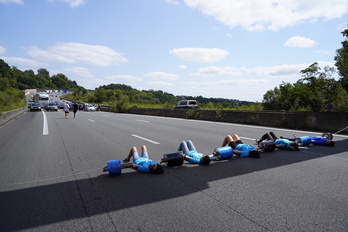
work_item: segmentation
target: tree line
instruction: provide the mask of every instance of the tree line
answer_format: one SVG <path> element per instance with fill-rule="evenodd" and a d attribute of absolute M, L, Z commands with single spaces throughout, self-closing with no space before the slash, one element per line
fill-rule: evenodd
<path fill-rule="evenodd" d="M 336 68 L 332 67 L 325 67 L 321 69 L 316 61 L 307 68 L 298 72 L 301 77 L 296 83 L 288 83 L 284 82 L 272 90 L 267 90 L 263 97 L 262 103 L 254 102 L 242 101 L 235 99 L 213 98 L 206 98 L 202 96 L 178 96 L 158 90 L 137 90 L 128 85 L 120 84 L 111 84 L 101 86 L 92 90 L 88 90 L 80 86 L 74 81 L 70 80 L 64 74 L 60 73 L 51 76 L 48 70 L 43 68 L 37 70 L 37 74 L 32 70 L 21 71 L 15 67 L 10 67 L 5 61 L 0 59 L 0 112 L 18 108 L 25 105 L 23 90 L 28 89 L 67 89 L 74 92 L 65 96 L 67 99 L 84 102 L 113 105 L 116 112 L 125 112 L 128 107 L 156 107 L 172 108 L 177 101 L 183 99 L 192 99 L 197 100 L 201 108 L 214 109 L 257 110 L 292 111 L 327 111 L 327 110 L 344 112 L 348 111 L 348 44 L 347 40 L 348 34 L 348 28 L 342 32 L 345 39 L 342 43 L 342 48 L 336 50 L 335 63 Z M 337 68 L 339 80 L 332 78 Z"/>

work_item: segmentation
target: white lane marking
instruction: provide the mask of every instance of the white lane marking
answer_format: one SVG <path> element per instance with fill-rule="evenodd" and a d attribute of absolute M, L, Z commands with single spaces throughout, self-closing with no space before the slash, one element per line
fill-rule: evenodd
<path fill-rule="evenodd" d="M 244 137 L 239 137 L 242 139 L 250 140 L 255 141 L 255 139 Z"/>
<path fill-rule="evenodd" d="M 42 111 L 43 115 L 43 120 L 44 118 L 43 123 L 43 135 L 48 135 L 49 134 L 48 127 L 47 119 L 46 115 L 44 111 Z"/>
<path fill-rule="evenodd" d="M 133 134 L 132 135 L 132 136 L 138 138 L 149 142 L 155 144 L 160 144 L 160 143 L 146 138 Z"/>
<path fill-rule="evenodd" d="M 149 121 L 136 119 L 135 121 L 147 123 L 149 123 Z"/>
<path fill-rule="evenodd" d="M 94 120 L 90 119 L 88 119 L 88 121 L 95 122 Z"/>
<path fill-rule="evenodd" d="M 263 126 L 249 125 L 233 123 L 225 122 L 217 122 L 200 120 L 186 119 L 180 118 L 164 117 L 160 116 L 142 115 L 142 117 L 156 117 L 161 119 L 170 120 L 174 120 L 185 121 L 183 120 L 190 121 L 200 123 L 213 124 L 229 126 L 245 127 L 250 128 L 255 128 L 268 130 L 281 131 L 289 132 L 294 133 L 298 133 L 315 134 L 313 135 L 319 134 L 321 135 L 322 133 L 310 131 L 297 130 L 293 129 L 279 128 Z M 344 138 L 348 138 L 348 136 L 346 135 L 333 134 L 334 136 Z M 127 116 L 132 116 L 136 117 L 140 115 L 127 114 L 129 115 Z"/>

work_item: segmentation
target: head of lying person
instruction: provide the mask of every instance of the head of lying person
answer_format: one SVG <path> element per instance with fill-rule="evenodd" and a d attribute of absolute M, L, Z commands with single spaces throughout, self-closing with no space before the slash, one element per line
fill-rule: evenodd
<path fill-rule="evenodd" d="M 290 146 L 294 147 L 296 150 L 300 150 L 299 147 L 298 143 L 296 142 L 291 142 Z"/>
<path fill-rule="evenodd" d="M 201 159 L 201 163 L 204 165 L 209 165 L 211 160 L 209 156 L 208 155 L 204 155 Z"/>
<path fill-rule="evenodd" d="M 333 147 L 335 144 L 335 142 L 331 140 L 325 140 L 325 144 L 328 146 L 329 146 Z"/>
<path fill-rule="evenodd" d="M 258 150 L 254 149 L 255 150 L 251 150 L 249 153 L 249 157 L 254 158 L 260 158 L 260 152 Z"/>
<path fill-rule="evenodd" d="M 153 163 L 149 165 L 150 173 L 153 174 L 162 174 L 164 171 L 162 166 L 158 164 L 153 164 Z"/>

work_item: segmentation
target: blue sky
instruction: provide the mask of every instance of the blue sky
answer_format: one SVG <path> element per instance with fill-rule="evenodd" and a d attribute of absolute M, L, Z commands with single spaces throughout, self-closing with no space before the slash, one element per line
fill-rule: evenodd
<path fill-rule="evenodd" d="M 322 67 L 329 66 L 334 68 L 334 55 L 344 39 L 341 33 L 347 26 L 348 0 L 250 0 L 246 1 L 234 0 L 41 0 L 0 0 L 0 58 L 10 65 L 24 71 L 30 69 L 36 72 L 40 68 L 46 68 L 52 75 L 62 73 L 87 89 L 94 89 L 100 86 L 115 83 L 125 84 L 140 90 L 160 90 L 177 95 L 184 95 L 223 98 L 262 102 L 264 93 L 284 82 L 294 83 L 301 78 L 300 71 L 316 61 Z"/>

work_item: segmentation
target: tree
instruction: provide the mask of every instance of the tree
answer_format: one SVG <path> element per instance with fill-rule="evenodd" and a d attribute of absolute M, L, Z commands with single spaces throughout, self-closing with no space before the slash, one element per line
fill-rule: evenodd
<path fill-rule="evenodd" d="M 295 84 L 285 83 L 283 82 L 279 87 L 276 87 L 272 90 L 267 91 L 263 98 L 263 105 L 265 110 L 277 110 L 296 111 L 300 110 L 315 111 L 322 111 L 327 110 L 327 104 L 333 104 L 335 111 L 348 111 L 348 102 L 347 93 L 342 87 L 341 83 L 332 78 L 335 69 L 331 67 L 324 67 L 324 71 L 321 71 L 321 69 L 316 62 L 307 68 L 300 71 L 302 78 L 298 80 Z"/>
<path fill-rule="evenodd" d="M 334 58 L 335 62 L 336 60 L 335 64 L 338 70 L 338 72 L 341 77 L 340 81 L 345 90 L 348 92 L 348 41 L 346 40 L 342 42 L 341 41 L 342 47 L 342 48 L 336 50 L 336 55 Z M 343 36 L 348 37 L 348 29 L 346 29 L 342 32 L 341 32 Z"/>

